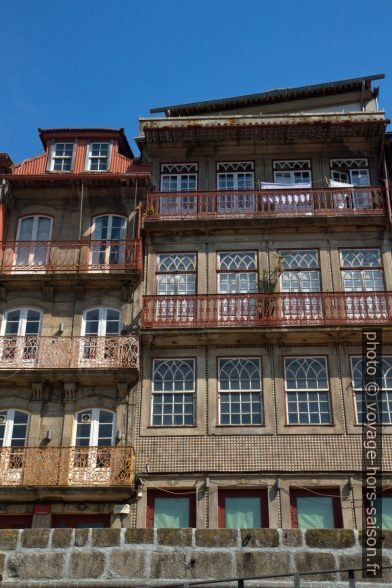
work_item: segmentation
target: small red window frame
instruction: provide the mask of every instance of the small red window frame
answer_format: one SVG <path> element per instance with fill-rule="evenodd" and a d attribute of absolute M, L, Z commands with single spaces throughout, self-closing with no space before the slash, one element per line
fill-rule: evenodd
<path fill-rule="evenodd" d="M 332 496 L 332 500 L 334 523 L 334 528 L 343 528 L 343 524 L 341 502 L 340 490 L 335 488 L 321 488 L 317 487 L 314 491 L 308 490 L 294 490 L 290 489 L 290 498 L 291 516 L 292 528 L 298 528 L 298 517 L 297 498 L 300 497 L 310 496 L 314 497 L 320 494 L 328 496 Z"/>
<path fill-rule="evenodd" d="M 110 518 L 110 514 L 66 514 L 64 515 L 60 514 L 58 515 L 53 515 L 51 527 L 54 528 L 77 528 L 77 523 L 81 521 L 81 520 L 87 523 L 103 523 L 105 528 L 110 528 L 111 524 Z M 68 526 L 65 527 L 60 524 L 64 523 Z"/>
<path fill-rule="evenodd" d="M 268 499 L 267 489 L 262 489 L 258 490 L 218 490 L 218 528 L 225 528 L 225 500 L 229 497 L 259 497 L 261 504 L 261 528 L 269 528 Z"/>
<path fill-rule="evenodd" d="M 169 492 L 154 490 L 148 490 L 147 495 L 147 507 L 146 528 L 154 528 L 154 507 L 156 498 L 173 498 L 174 496 L 183 497 L 189 497 L 189 528 L 196 528 L 196 493 L 188 490 L 178 490 L 176 489 Z"/>

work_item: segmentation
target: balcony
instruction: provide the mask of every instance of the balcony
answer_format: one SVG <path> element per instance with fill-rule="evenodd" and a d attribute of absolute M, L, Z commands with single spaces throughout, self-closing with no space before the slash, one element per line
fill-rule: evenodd
<path fill-rule="evenodd" d="M 92 487 L 133 486 L 135 471 L 135 456 L 133 447 L 117 446 L 119 447 L 63 447 L 59 448 L 51 447 L 0 447 L 0 487 L 26 486 L 33 487 L 68 486 L 79 487 Z"/>
<path fill-rule="evenodd" d="M 11 369 L 15 370 L 26 369 L 98 369 L 112 370 L 138 368 L 139 364 L 139 342 L 135 336 L 114 336 L 110 337 L 90 336 L 80 337 L 38 336 L 34 335 L 20 336 L 7 335 L 0 337 L 0 370 Z"/>
<path fill-rule="evenodd" d="M 193 295 L 183 296 L 144 296 L 142 327 L 159 329 L 172 328 L 261 327 L 322 326 L 332 326 L 378 324 L 392 324 L 392 292 L 324 292 L 318 293 L 230 294 Z"/>
<path fill-rule="evenodd" d="M 310 189 L 306 188 L 302 190 L 297 189 L 216 191 L 208 192 L 204 191 L 167 193 L 151 193 L 147 195 L 146 221 L 164 220 L 229 219 L 259 219 L 275 217 L 323 217 L 327 216 L 348 217 L 354 217 L 372 215 L 384 215 L 386 211 L 383 189 L 378 187 L 356 188 L 347 190 L 343 188 Z"/>
<path fill-rule="evenodd" d="M 113 273 L 141 272 L 142 264 L 142 240 L 112 241 L 92 240 L 90 241 L 3 241 L 1 247 L 0 272 L 16 274 L 25 273 L 53 274 L 68 273 L 84 273 L 89 274 L 102 272 Z"/>

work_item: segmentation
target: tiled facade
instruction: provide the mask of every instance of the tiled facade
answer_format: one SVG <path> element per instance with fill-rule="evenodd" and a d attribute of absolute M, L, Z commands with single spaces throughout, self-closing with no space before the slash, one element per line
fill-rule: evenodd
<path fill-rule="evenodd" d="M 92 524 L 118 526 L 176 526 L 219 527 L 253 519 L 255 526 L 284 527 L 301 526 L 301 501 L 312 495 L 326 500 L 323 524 L 351 528 L 361 527 L 361 392 L 356 372 L 363 326 L 382 326 L 386 381 L 383 427 L 384 488 L 392 486 L 390 431 L 392 412 L 387 373 L 392 362 L 392 276 L 389 190 L 385 171 L 389 165 L 385 115 L 379 108 L 371 77 L 270 96 L 266 95 L 163 108 L 164 117 L 141 119 L 138 143 L 142 157 L 135 161 L 122 131 L 67 129 L 40 131 L 46 153 L 4 174 L 1 302 L 3 317 L 0 356 L 0 408 L 10 423 L 17 411 L 29 415 L 25 447 L 72 448 L 70 456 L 60 458 L 57 487 L 38 480 L 32 489 L 19 478 L 0 487 L 6 517 L 31 515 L 34 526 Z M 9 423 L 2 453 L 14 438 Z M 14 450 L 8 449 L 8 470 Z M 136 459 L 136 484 L 134 478 L 133 451 Z M 97 445 L 104 449 L 77 449 Z"/>

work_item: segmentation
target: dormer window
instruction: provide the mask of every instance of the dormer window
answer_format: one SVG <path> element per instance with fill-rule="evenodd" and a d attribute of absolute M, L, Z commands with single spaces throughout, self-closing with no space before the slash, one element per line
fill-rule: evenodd
<path fill-rule="evenodd" d="M 93 142 L 88 145 L 87 166 L 87 171 L 107 171 L 109 168 L 109 163 L 111 143 L 107 142 Z"/>
<path fill-rule="evenodd" d="M 57 142 L 53 144 L 50 169 L 52 171 L 71 171 L 73 166 L 74 143 Z"/>

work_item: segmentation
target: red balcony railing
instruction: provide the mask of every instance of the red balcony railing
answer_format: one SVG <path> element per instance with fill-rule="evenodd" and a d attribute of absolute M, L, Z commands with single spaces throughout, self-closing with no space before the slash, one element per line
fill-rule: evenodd
<path fill-rule="evenodd" d="M 295 293 L 206 295 L 168 296 L 145 296 L 143 303 L 143 316 L 142 327 L 147 328 L 180 328 L 271 326 L 305 326 L 354 324 L 392 324 L 392 292 L 324 292 L 322 293 Z"/>
<path fill-rule="evenodd" d="M 141 271 L 142 263 L 142 245 L 141 240 L 129 240 L 125 241 L 115 240 L 110 241 L 104 240 L 93 240 L 89 241 L 4 241 L 1 245 L 1 251 L 0 272 L 29 273 L 37 272 L 44 273 L 69 272 L 122 272 L 132 270 Z"/>
<path fill-rule="evenodd" d="M 0 486 L 39 486 L 43 487 L 54 486 L 132 486 L 134 482 L 135 470 L 135 455 L 133 447 L 117 446 L 110 447 L 0 447 Z"/>
<path fill-rule="evenodd" d="M 110 369 L 137 368 L 139 364 L 139 342 L 135 336 L 112 336 L 104 337 L 96 336 L 74 337 L 58 337 L 29 335 L 24 337 L 20 336 L 7 335 L 0 337 L 0 369 L 67 369 L 71 368 L 82 369 Z"/>
<path fill-rule="evenodd" d="M 208 192 L 204 191 L 169 193 L 150 193 L 147 197 L 146 220 L 176 219 L 239 218 L 260 218 L 272 216 L 317 216 L 336 215 L 340 216 L 363 215 L 379 215 L 385 213 L 385 201 L 382 188 L 376 187 L 370 187 L 362 188 L 356 187 L 351 189 L 337 188 L 313 189 L 304 188 L 298 189 L 216 191 Z"/>

